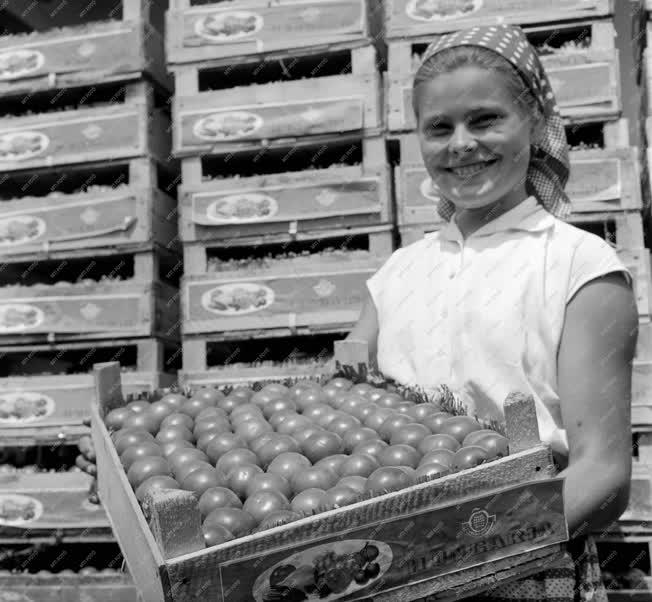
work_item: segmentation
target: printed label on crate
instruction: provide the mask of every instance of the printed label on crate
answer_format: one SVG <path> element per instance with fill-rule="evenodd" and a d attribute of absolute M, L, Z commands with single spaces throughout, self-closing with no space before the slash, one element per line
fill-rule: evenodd
<path fill-rule="evenodd" d="M 269 602 L 280 599 L 323 600 L 353 600 L 370 599 L 376 594 L 415 581 L 431 579 L 485 563 L 567 541 L 568 537 L 563 504 L 563 479 L 557 478 L 502 488 L 462 503 L 453 503 L 433 509 L 417 510 L 410 514 L 378 523 L 370 523 L 337 536 L 317 538 L 308 544 L 297 544 L 259 556 L 238 558 L 220 565 L 222 600 L 254 598 L 258 602 Z"/>
<path fill-rule="evenodd" d="M 0 335 L 21 332 L 37 328 L 44 322 L 45 318 L 44 312 L 39 308 L 27 303 L 9 303 L 0 305 Z"/>
<path fill-rule="evenodd" d="M 615 93 L 613 81 L 613 66 L 608 63 L 597 63 L 579 68 L 565 68 L 549 69 L 548 74 L 550 83 L 560 108 L 567 107 L 602 103 L 615 102 Z"/>
<path fill-rule="evenodd" d="M 229 112 L 217 113 L 200 119 L 194 124 L 193 131 L 195 136 L 203 140 L 218 141 L 224 141 L 233 140 L 254 134 L 257 131 L 264 125 L 264 121 L 262 117 L 254 113 L 246 111 L 227 111 Z"/>
<path fill-rule="evenodd" d="M 0 162 L 7 162 L 22 161 L 36 156 L 42 153 L 48 148 L 50 141 L 49 137 L 43 133 L 34 131 L 23 131 L 17 132 L 0 133 Z"/>
<path fill-rule="evenodd" d="M 408 16 L 417 21 L 430 21 L 452 19 L 457 19 L 471 14 L 481 9 L 483 5 L 483 0 L 410 0 L 406 7 L 406 12 Z"/>
<path fill-rule="evenodd" d="M 264 24 L 264 20 L 261 15 L 251 11 L 241 10 L 236 11 L 218 12 L 200 17 L 195 22 L 195 33 L 201 37 L 214 42 L 229 43 L 236 40 L 250 36 L 261 30 Z"/>
<path fill-rule="evenodd" d="M 44 511 L 42 503 L 38 500 L 30 496 L 19 494 L 8 494 L 4 493 L 0 495 L 0 526 L 22 526 L 27 525 L 36 521 L 42 516 Z"/>
<path fill-rule="evenodd" d="M 0 52 L 0 81 L 4 81 L 16 79 L 30 74 L 42 68 L 45 61 L 45 57 L 40 51 L 32 49 L 19 49 L 11 51 L 5 52 Z"/>
<path fill-rule="evenodd" d="M 0 602 L 34 602 L 33 598 L 28 597 L 26 594 L 13 590 L 5 590 L 0 592 Z"/>
<path fill-rule="evenodd" d="M 223 197 L 211 203 L 206 210 L 206 214 L 209 220 L 217 224 L 238 224 L 253 223 L 265 220 L 275 216 L 278 212 L 278 204 L 276 200 L 268 195 L 257 193 L 242 193 Z"/>
<path fill-rule="evenodd" d="M 2 218 L 0 214 L 0 246 L 13 246 L 25 244 L 36 240 L 42 237 L 46 232 L 47 226 L 44 220 L 38 217 L 30 215 L 17 215 L 10 217 Z"/>
<path fill-rule="evenodd" d="M 582 159 L 572 161 L 572 168 L 566 190 L 572 201 L 609 201 L 621 198 L 622 192 L 621 163 L 619 159 Z"/>
<path fill-rule="evenodd" d="M 210 312 L 225 316 L 241 315 L 260 311 L 272 305 L 275 299 L 275 292 L 267 286 L 258 283 L 242 282 L 221 285 L 210 290 L 203 294 L 201 300 L 201 305 Z"/>
<path fill-rule="evenodd" d="M 24 424 L 41 421 L 54 413 L 56 406 L 54 401 L 51 397 L 39 392 L 23 391 L 21 392 L 12 392 L 0 393 L 0 426 Z"/>

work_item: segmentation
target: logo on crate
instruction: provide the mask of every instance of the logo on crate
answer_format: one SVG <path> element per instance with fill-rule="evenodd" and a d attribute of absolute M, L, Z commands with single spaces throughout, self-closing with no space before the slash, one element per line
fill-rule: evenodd
<path fill-rule="evenodd" d="M 422 182 L 420 186 L 420 191 L 422 195 L 426 198 L 434 201 L 439 203 L 440 197 L 439 192 L 437 188 L 430 177 L 426 177 Z"/>
<path fill-rule="evenodd" d="M 338 194 L 331 190 L 323 190 L 317 195 L 316 199 L 319 204 L 324 207 L 329 207 L 337 200 Z"/>
<path fill-rule="evenodd" d="M 12 132 L 0 134 L 0 162 L 19 161 L 29 159 L 42 153 L 48 148 L 50 140 L 46 135 L 40 132 L 28 131 Z"/>
<path fill-rule="evenodd" d="M 38 327 L 43 322 L 45 317 L 43 312 L 40 308 L 27 304 L 19 304 L 10 303 L 0 305 L 0 335 L 18 332 Z"/>
<path fill-rule="evenodd" d="M 40 51 L 29 49 L 21 49 L 0 53 L 0 81 L 5 81 L 19 78 L 26 75 L 34 72 L 42 67 L 45 61 L 45 57 Z"/>
<path fill-rule="evenodd" d="M 496 518 L 495 514 L 491 515 L 484 510 L 478 508 L 474 508 L 466 522 L 461 523 L 462 530 L 465 534 L 480 537 L 484 536 L 492 532 L 495 526 Z"/>
<path fill-rule="evenodd" d="M 220 285 L 208 291 L 202 295 L 201 304 L 207 310 L 220 315 L 229 316 L 247 314 L 261 311 L 274 303 L 275 299 L 274 291 L 269 287 L 256 283 L 241 282 Z"/>
<path fill-rule="evenodd" d="M 273 198 L 267 195 L 258 193 L 242 193 L 226 196 L 218 199 L 210 204 L 206 211 L 207 217 L 213 222 L 226 224 L 235 223 L 252 223 L 262 221 L 271 217 L 277 214 L 279 209 L 277 201 Z"/>
<path fill-rule="evenodd" d="M 0 494 L 0 526 L 22 526 L 38 520 L 43 515 L 43 506 L 40 501 L 27 495 L 15 494 Z"/>
<path fill-rule="evenodd" d="M 97 305 L 93 303 L 88 303 L 81 307 L 80 313 L 84 319 L 89 320 L 93 320 L 102 312 L 102 308 Z"/>
<path fill-rule="evenodd" d="M 193 127 L 193 132 L 195 136 L 203 140 L 216 141 L 224 141 L 235 140 L 242 137 L 250 135 L 259 130 L 263 126 L 264 121 L 262 117 L 254 113 L 246 111 L 227 111 L 229 112 L 216 113 L 200 119 L 196 121 Z"/>
<path fill-rule="evenodd" d="M 45 234 L 47 227 L 45 221 L 40 218 L 29 215 L 19 215 L 5 218 L 0 218 L 0 246 L 6 246 L 21 245 L 39 238 Z"/>
<path fill-rule="evenodd" d="M 53 399 L 41 393 L 35 392 L 24 391 L 20 392 L 14 392 L 0 393 L 0 425 L 20 425 L 41 420 L 53 414 L 55 409 L 55 403 Z"/>
<path fill-rule="evenodd" d="M 201 37 L 214 42 L 219 42 L 228 43 L 236 39 L 247 37 L 261 30 L 264 24 L 264 20 L 262 16 L 252 11 L 238 10 L 240 11 L 228 11 L 215 13 L 198 18 L 195 22 L 195 33 Z"/>
<path fill-rule="evenodd" d="M 326 279 L 322 279 L 312 288 L 319 297 L 324 298 L 329 296 L 333 294 L 336 289 L 336 285 L 332 282 Z"/>
<path fill-rule="evenodd" d="M 0 591 L 0 602 L 34 602 L 34 600 L 26 595 L 20 592 L 8 590 L 3 590 L 5 591 Z"/>
<path fill-rule="evenodd" d="M 433 21 L 455 19 L 467 16 L 481 9 L 483 5 L 483 0 L 410 0 L 406 7 L 406 13 L 410 18 L 420 21 Z"/>

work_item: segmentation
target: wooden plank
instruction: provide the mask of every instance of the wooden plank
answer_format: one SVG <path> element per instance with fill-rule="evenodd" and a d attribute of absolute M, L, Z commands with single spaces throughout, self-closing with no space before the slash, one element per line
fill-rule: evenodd
<path fill-rule="evenodd" d="M 613 11 L 613 2 L 607 0 L 486 0 L 469 4 L 466 12 L 461 14 L 452 12 L 441 14 L 437 12 L 438 5 L 417 0 L 384 0 L 385 11 L 386 35 L 388 39 L 404 37 L 448 32 L 471 26 L 510 23 L 524 25 L 533 23 L 562 22 L 567 20 L 592 18 L 610 15 Z"/>
<path fill-rule="evenodd" d="M 330 44 L 350 43 L 369 39 L 364 0 L 282 0 L 271 4 L 258 0 L 238 2 L 237 7 L 225 7 L 218 3 L 195 6 L 180 2 L 170 8 L 167 14 L 167 59 L 170 64 L 193 63 L 209 60 L 227 59 L 232 61 L 247 55 L 254 55 L 259 58 L 265 57 L 274 52 L 325 47 Z M 231 19 L 240 19 L 247 29 L 231 35 L 219 33 L 225 21 Z"/>
<path fill-rule="evenodd" d="M 618 519 L 622 521 L 631 521 L 652 522 L 652 465 L 645 464 L 639 461 L 634 461 L 632 467 L 632 476 L 629 503 L 627 509 Z"/>

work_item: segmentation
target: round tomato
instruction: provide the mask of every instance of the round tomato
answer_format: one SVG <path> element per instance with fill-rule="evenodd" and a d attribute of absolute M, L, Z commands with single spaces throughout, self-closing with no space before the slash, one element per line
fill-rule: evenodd
<path fill-rule="evenodd" d="M 215 509 L 204 519 L 203 526 L 204 528 L 215 525 L 220 525 L 232 533 L 236 538 L 244 536 L 250 533 L 256 524 L 255 519 L 247 512 L 242 509 L 229 507 L 221 507 Z"/>
<path fill-rule="evenodd" d="M 211 441 L 223 433 L 220 431 L 207 431 L 200 435 L 197 439 L 196 444 L 196 448 L 204 452 Z"/>
<path fill-rule="evenodd" d="M 494 432 L 482 437 L 473 444 L 482 448 L 489 454 L 487 460 L 491 460 L 497 458 L 505 457 L 509 455 L 509 440 L 498 433 Z"/>
<path fill-rule="evenodd" d="M 310 488 L 299 493 L 291 500 L 291 509 L 303 516 L 309 516 L 321 512 L 327 499 L 325 490 L 320 488 Z"/>
<path fill-rule="evenodd" d="M 163 402 L 169 405 L 176 411 L 188 400 L 184 395 L 177 393 L 168 393 L 162 397 L 159 401 Z"/>
<path fill-rule="evenodd" d="M 311 405 L 307 408 L 303 410 L 302 414 L 311 420 L 316 422 L 319 418 L 321 416 L 326 413 L 331 414 L 334 412 L 332 407 L 324 403 L 316 403 Z"/>
<path fill-rule="evenodd" d="M 266 404 L 263 409 L 263 415 L 268 419 L 275 413 L 279 411 L 287 410 L 291 410 L 296 411 L 297 407 L 295 402 L 289 399 L 283 398 L 278 398 L 280 399 L 275 399 Z"/>
<path fill-rule="evenodd" d="M 318 467 L 315 466 L 305 469 L 291 476 L 289 482 L 295 495 L 307 489 L 313 488 L 317 488 L 325 490 L 333 486 L 337 483 L 339 476 L 331 469 L 324 467 Z"/>
<path fill-rule="evenodd" d="M 366 418 L 376 412 L 380 408 L 377 404 L 370 402 L 366 402 L 365 404 L 361 404 L 354 409 L 351 413 L 353 415 L 357 418 L 364 424 L 366 424 Z"/>
<path fill-rule="evenodd" d="M 238 386 L 231 391 L 228 396 L 241 401 L 246 402 L 250 401 L 255 392 L 250 388 L 246 386 Z"/>
<path fill-rule="evenodd" d="M 154 441 L 142 441 L 126 448 L 124 452 L 120 455 L 120 459 L 125 471 L 128 471 L 129 467 L 138 459 L 147 456 L 161 456 L 163 455 L 159 445 Z"/>
<path fill-rule="evenodd" d="M 473 445 L 460 448 L 455 454 L 452 464 L 452 470 L 457 471 L 463 470 L 477 466 L 488 459 L 489 455 L 484 448 L 477 445 Z"/>
<path fill-rule="evenodd" d="M 432 480 L 446 475 L 450 473 L 450 468 L 447 466 L 432 462 L 421 465 L 416 469 L 416 481 L 420 483 Z"/>
<path fill-rule="evenodd" d="M 263 420 L 255 420 L 251 419 L 238 425 L 235 429 L 235 433 L 243 438 L 247 442 L 251 441 L 263 435 L 264 433 L 273 431 L 272 426 L 267 422 Z"/>
<path fill-rule="evenodd" d="M 375 402 L 378 406 L 378 407 L 390 409 L 396 408 L 403 400 L 401 396 L 395 393 L 386 393 L 379 397 Z"/>
<path fill-rule="evenodd" d="M 204 419 L 202 422 L 197 422 L 193 430 L 193 435 L 198 439 L 203 434 L 207 432 L 232 432 L 228 421 L 221 418 L 213 417 Z"/>
<path fill-rule="evenodd" d="M 217 402 L 216 407 L 223 410 L 229 415 L 234 409 L 240 405 L 247 403 L 247 400 L 230 395 L 228 395 L 223 399 Z"/>
<path fill-rule="evenodd" d="M 124 407 L 120 407 L 112 410 L 105 415 L 104 422 L 108 430 L 118 430 L 122 428 L 125 419 L 133 413 L 130 410 Z"/>
<path fill-rule="evenodd" d="M 337 486 L 343 486 L 354 490 L 359 494 L 364 493 L 367 480 L 367 477 L 357 476 L 347 476 L 343 477 L 338 481 Z"/>
<path fill-rule="evenodd" d="M 133 413 L 140 413 L 145 411 L 150 408 L 150 403 L 146 401 L 142 400 L 138 400 L 127 403 L 125 407 Z"/>
<path fill-rule="evenodd" d="M 365 492 L 370 492 L 376 495 L 381 495 L 387 492 L 400 490 L 410 486 L 414 483 L 408 473 L 396 466 L 385 466 L 375 470 L 367 479 L 365 486 Z"/>
<path fill-rule="evenodd" d="M 134 490 L 149 477 L 159 475 L 172 476 L 172 472 L 166 459 L 159 455 L 155 456 L 145 456 L 138 459 L 132 463 L 127 473 L 128 480 Z"/>
<path fill-rule="evenodd" d="M 255 453 L 248 449 L 243 447 L 244 448 L 235 448 L 231 449 L 219 457 L 216 463 L 216 468 L 226 474 L 233 468 L 245 464 L 252 464 L 260 467 L 260 462 Z"/>
<path fill-rule="evenodd" d="M 233 433 L 225 432 L 218 435 L 209 442 L 204 451 L 209 458 L 211 462 L 215 463 L 226 453 L 234 449 L 241 449 L 246 447 L 246 443 L 243 438 Z"/>
<path fill-rule="evenodd" d="M 161 423 L 161 428 L 173 427 L 180 426 L 184 426 L 190 430 L 194 428 L 194 422 L 193 418 L 186 414 L 177 412 L 173 412 L 175 413 L 170 414 L 164 418 Z"/>
<path fill-rule="evenodd" d="M 236 424 L 236 423 L 256 418 L 263 418 L 263 412 L 260 407 L 252 403 L 245 403 L 233 409 L 229 417 L 232 423 Z"/>
<path fill-rule="evenodd" d="M 213 525 L 202 526 L 202 531 L 204 540 L 206 547 L 210 547 L 222 544 L 235 539 L 234 535 L 224 526 L 215 524 Z"/>
<path fill-rule="evenodd" d="M 226 487 L 221 486 L 217 486 L 208 489 L 200 496 L 198 505 L 202 520 L 216 508 L 227 507 L 242 508 L 242 503 L 238 496 L 232 491 Z"/>
<path fill-rule="evenodd" d="M 406 444 L 416 448 L 423 439 L 430 435 L 430 431 L 424 425 L 417 423 L 409 422 L 393 432 L 390 438 L 390 445 L 401 444 Z"/>
<path fill-rule="evenodd" d="M 282 396 L 286 396 L 290 394 L 290 389 L 281 383 L 274 382 L 268 384 L 264 386 L 261 390 L 265 392 L 282 395 Z"/>
<path fill-rule="evenodd" d="M 268 421 L 271 426 L 276 430 L 278 429 L 283 422 L 287 420 L 292 418 L 296 418 L 300 416 L 296 411 L 287 409 L 289 410 L 282 410 L 271 415 Z"/>
<path fill-rule="evenodd" d="M 128 428 L 141 429 L 146 431 L 155 436 L 159 428 L 162 418 L 158 417 L 147 410 L 144 411 L 140 411 L 132 414 L 125 419 L 123 423 L 123 428 Z"/>
<path fill-rule="evenodd" d="M 455 452 L 460 448 L 460 444 L 456 438 L 450 435 L 444 434 L 437 434 L 433 435 L 429 435 L 422 439 L 417 446 L 418 451 L 424 454 L 439 449 L 446 449 Z"/>
<path fill-rule="evenodd" d="M 301 446 L 307 439 L 313 435 L 318 434 L 322 434 L 328 432 L 324 429 L 316 425 L 314 425 L 295 431 L 292 435 L 299 444 Z"/>
<path fill-rule="evenodd" d="M 151 404 L 148 410 L 150 413 L 160 419 L 159 425 L 163 419 L 172 414 L 175 410 L 168 404 L 162 401 L 158 401 Z"/>
<path fill-rule="evenodd" d="M 289 481 L 293 475 L 306 469 L 312 466 L 312 463 L 303 455 L 298 453 L 289 452 L 281 454 L 274 459 L 267 468 L 267 473 L 280 475 Z"/>
<path fill-rule="evenodd" d="M 171 454 L 178 449 L 194 449 L 195 447 L 191 442 L 182 439 L 178 439 L 164 444 L 160 444 L 160 446 L 163 456 L 167 458 Z"/>
<path fill-rule="evenodd" d="M 360 395 L 356 395 L 347 393 L 343 393 L 340 404 L 335 406 L 339 409 L 351 415 L 355 415 L 354 412 L 360 407 L 368 405 L 372 403 L 366 398 Z"/>
<path fill-rule="evenodd" d="M 254 464 L 243 463 L 233 467 L 226 474 L 226 485 L 243 500 L 246 496 L 246 491 L 252 481 L 257 475 L 264 474 L 262 469 L 258 466 Z"/>
<path fill-rule="evenodd" d="M 406 415 L 395 413 L 384 420 L 378 431 L 383 440 L 389 442 L 395 432 L 411 422 L 411 418 Z"/>
<path fill-rule="evenodd" d="M 260 448 L 257 454 L 261 462 L 262 466 L 268 466 L 279 454 L 287 452 L 294 452 L 298 453 L 300 449 L 299 445 L 295 439 L 289 435 L 284 435 L 278 434 L 274 440 L 268 442 Z"/>
<path fill-rule="evenodd" d="M 326 399 L 319 388 L 313 387 L 296 394 L 293 398 L 299 410 L 304 413 L 308 409 L 319 404 L 325 404 Z"/>
<path fill-rule="evenodd" d="M 260 408 L 263 408 L 269 403 L 273 400 L 280 398 L 284 396 L 282 393 L 276 393 L 268 391 L 261 390 L 253 394 L 250 399 L 250 402 Z"/>
<path fill-rule="evenodd" d="M 324 510 L 339 508 L 354 503 L 360 499 L 360 493 L 353 488 L 338 484 L 327 490 L 323 505 Z"/>
<path fill-rule="evenodd" d="M 194 460 L 179 466 L 174 469 L 174 477 L 181 483 L 184 481 L 186 477 L 195 471 L 200 469 L 207 470 L 214 470 L 214 467 L 210 463 L 200 460 Z"/>
<path fill-rule="evenodd" d="M 417 467 L 421 457 L 418 451 L 414 448 L 408 445 L 402 444 L 391 445 L 380 451 L 377 457 L 378 462 L 385 467 L 409 466 L 413 468 Z"/>
<path fill-rule="evenodd" d="M 226 483 L 222 475 L 213 468 L 198 468 L 187 475 L 181 482 L 182 489 L 193 492 L 200 496 L 209 489 L 215 487 L 223 487 Z"/>
<path fill-rule="evenodd" d="M 428 403 L 419 403 L 414 405 L 409 409 L 408 413 L 415 421 L 420 423 L 428 416 L 439 412 L 438 408 L 434 404 Z"/>
<path fill-rule="evenodd" d="M 161 429 L 156 435 L 155 439 L 161 443 L 166 443 L 178 439 L 184 439 L 191 442 L 195 440 L 192 433 L 186 426 L 179 425 L 177 426 L 168 426 Z"/>
<path fill-rule="evenodd" d="M 209 402 L 200 399 L 192 398 L 183 404 L 180 409 L 180 412 L 188 415 L 194 419 L 198 415 L 204 410 L 213 407 Z"/>
<path fill-rule="evenodd" d="M 367 398 L 371 401 L 375 403 L 381 398 L 388 394 L 386 390 L 379 388 L 374 388 L 368 392 L 365 396 Z"/>
<path fill-rule="evenodd" d="M 407 401 L 403 401 L 397 405 L 395 409 L 399 414 L 405 415 L 409 417 L 411 412 L 415 405 L 414 402 Z"/>
<path fill-rule="evenodd" d="M 274 512 L 290 509 L 290 504 L 288 499 L 278 491 L 268 490 L 266 491 L 256 491 L 245 501 L 243 509 L 254 517 L 258 524 L 269 515 Z"/>
<path fill-rule="evenodd" d="M 455 416 L 444 421 L 440 428 L 440 432 L 451 435 L 457 439 L 461 444 L 469 433 L 482 429 L 481 425 L 473 418 L 468 416 Z"/>
<path fill-rule="evenodd" d="M 466 436 L 462 442 L 462 446 L 470 445 L 474 445 L 477 441 L 486 435 L 495 435 L 499 433 L 490 429 L 481 429 L 479 430 L 473 431 Z"/>
<path fill-rule="evenodd" d="M 336 377 L 328 381 L 327 384 L 328 385 L 335 387 L 342 390 L 348 390 L 354 385 L 351 381 L 345 378 L 340 377 Z"/>
<path fill-rule="evenodd" d="M 352 453 L 357 454 L 367 454 L 372 456 L 377 457 L 380 452 L 381 451 L 389 446 L 389 444 L 379 439 L 371 440 L 361 442 L 353 448 Z"/>
<path fill-rule="evenodd" d="M 379 461 L 373 456 L 365 454 L 352 454 L 341 464 L 339 472 L 340 476 L 358 476 L 367 477 L 375 470 L 380 467 Z"/>
<path fill-rule="evenodd" d="M 217 418 L 221 419 L 229 423 L 229 418 L 227 413 L 223 410 L 216 407 L 209 407 L 199 413 L 195 418 L 195 423 L 198 423 L 206 419 L 211 418 L 209 419 Z"/>
<path fill-rule="evenodd" d="M 193 392 L 193 398 L 208 402 L 212 406 L 214 406 L 225 397 L 223 393 L 215 388 L 209 387 L 202 387 Z"/>
<path fill-rule="evenodd" d="M 334 401 L 337 395 L 343 392 L 343 389 L 327 384 L 322 387 L 321 391 L 323 396 L 328 404 Z"/>
<path fill-rule="evenodd" d="M 310 427 L 313 423 L 306 417 L 298 414 L 294 416 L 289 416 L 278 425 L 275 430 L 281 434 L 288 434 L 292 435 L 296 432 Z"/>
<path fill-rule="evenodd" d="M 375 387 L 367 383 L 360 383 L 356 384 L 349 388 L 350 393 L 356 393 L 368 398 L 371 391 L 375 390 Z"/>
<path fill-rule="evenodd" d="M 358 426 L 359 427 L 352 428 L 345 432 L 342 436 L 345 450 L 349 453 L 359 444 L 366 441 L 378 441 L 378 434 L 372 429 L 368 427 Z"/>
<path fill-rule="evenodd" d="M 114 445 L 119 456 L 129 447 L 137 443 L 145 441 L 154 441 L 154 438 L 151 433 L 143 430 L 121 430 L 116 433 L 114 440 Z"/>
<path fill-rule="evenodd" d="M 259 532 L 287 524 L 303 518 L 302 514 L 299 513 L 292 510 L 280 510 L 282 511 L 277 511 L 270 514 L 260 522 L 255 532 Z"/>
<path fill-rule="evenodd" d="M 347 432 L 352 429 L 362 426 L 360 421 L 356 418 L 352 416 L 342 415 L 343 416 L 338 416 L 328 424 L 328 430 L 342 437 Z"/>
<path fill-rule="evenodd" d="M 450 414 L 445 412 L 435 412 L 437 413 L 430 414 L 421 420 L 421 423 L 431 430 L 432 434 L 437 434 L 441 432 L 441 428 L 444 422 L 448 419 L 454 417 Z"/>
<path fill-rule="evenodd" d="M 443 465 L 451 469 L 454 458 L 455 452 L 448 449 L 435 449 L 424 454 L 419 463 L 419 466 L 432 463 L 435 463 Z"/>
<path fill-rule="evenodd" d="M 392 409 L 385 407 L 379 407 L 378 409 L 368 415 L 364 420 L 364 425 L 377 431 L 378 431 L 383 424 L 387 419 L 396 414 Z"/>
<path fill-rule="evenodd" d="M 273 432 L 268 432 L 260 437 L 249 442 L 248 445 L 251 450 L 258 455 L 258 453 L 263 446 L 269 442 L 277 440 L 277 433 Z"/>
<path fill-rule="evenodd" d="M 342 454 L 335 454 L 322 459 L 315 463 L 314 467 L 325 467 L 339 474 L 339 469 L 343 462 L 347 460 L 349 456 Z"/>
<path fill-rule="evenodd" d="M 180 489 L 180 484 L 172 477 L 164 475 L 156 475 L 148 478 L 144 481 L 136 488 L 135 493 L 137 500 L 142 503 L 147 495 L 155 490 L 168 489 Z"/>
<path fill-rule="evenodd" d="M 205 453 L 198 449 L 194 448 L 180 448 L 168 455 L 167 460 L 174 471 L 177 468 L 194 461 L 203 461 L 208 463 L 209 459 Z"/>
<path fill-rule="evenodd" d="M 333 408 L 338 409 L 342 409 L 349 397 L 349 392 L 342 390 L 338 390 L 332 397 L 328 398 L 328 402 Z"/>
<path fill-rule="evenodd" d="M 301 443 L 301 449 L 304 455 L 313 463 L 317 462 L 322 459 L 330 455 L 338 454 L 344 452 L 344 447 L 342 439 L 338 434 L 328 432 L 314 434 Z"/>
<path fill-rule="evenodd" d="M 335 409 L 331 409 L 329 412 L 325 412 L 317 418 L 316 423 L 319 427 L 326 429 L 330 423 L 334 421 L 337 417 L 341 417 L 343 415 L 339 411 Z"/>
<path fill-rule="evenodd" d="M 289 481 L 284 477 L 280 475 L 272 473 L 262 473 L 254 476 L 247 486 L 245 492 L 246 498 L 256 491 L 269 490 L 277 491 L 283 494 L 286 498 L 291 499 L 292 491 Z"/>

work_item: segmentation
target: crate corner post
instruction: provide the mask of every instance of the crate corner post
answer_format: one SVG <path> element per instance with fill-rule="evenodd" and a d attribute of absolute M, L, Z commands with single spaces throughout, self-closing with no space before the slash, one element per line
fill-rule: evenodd
<path fill-rule="evenodd" d="M 122 406 L 124 402 L 122 393 L 121 376 L 121 371 L 119 362 L 107 362 L 93 364 L 93 371 L 95 387 L 96 401 L 100 409 L 100 414 L 102 417 L 109 411 L 115 408 Z"/>
<path fill-rule="evenodd" d="M 511 392 L 505 400 L 504 405 L 506 428 L 506 433 L 510 443 L 510 453 L 514 453 L 526 450 L 541 445 L 535 402 L 533 396 L 518 392 Z"/>

